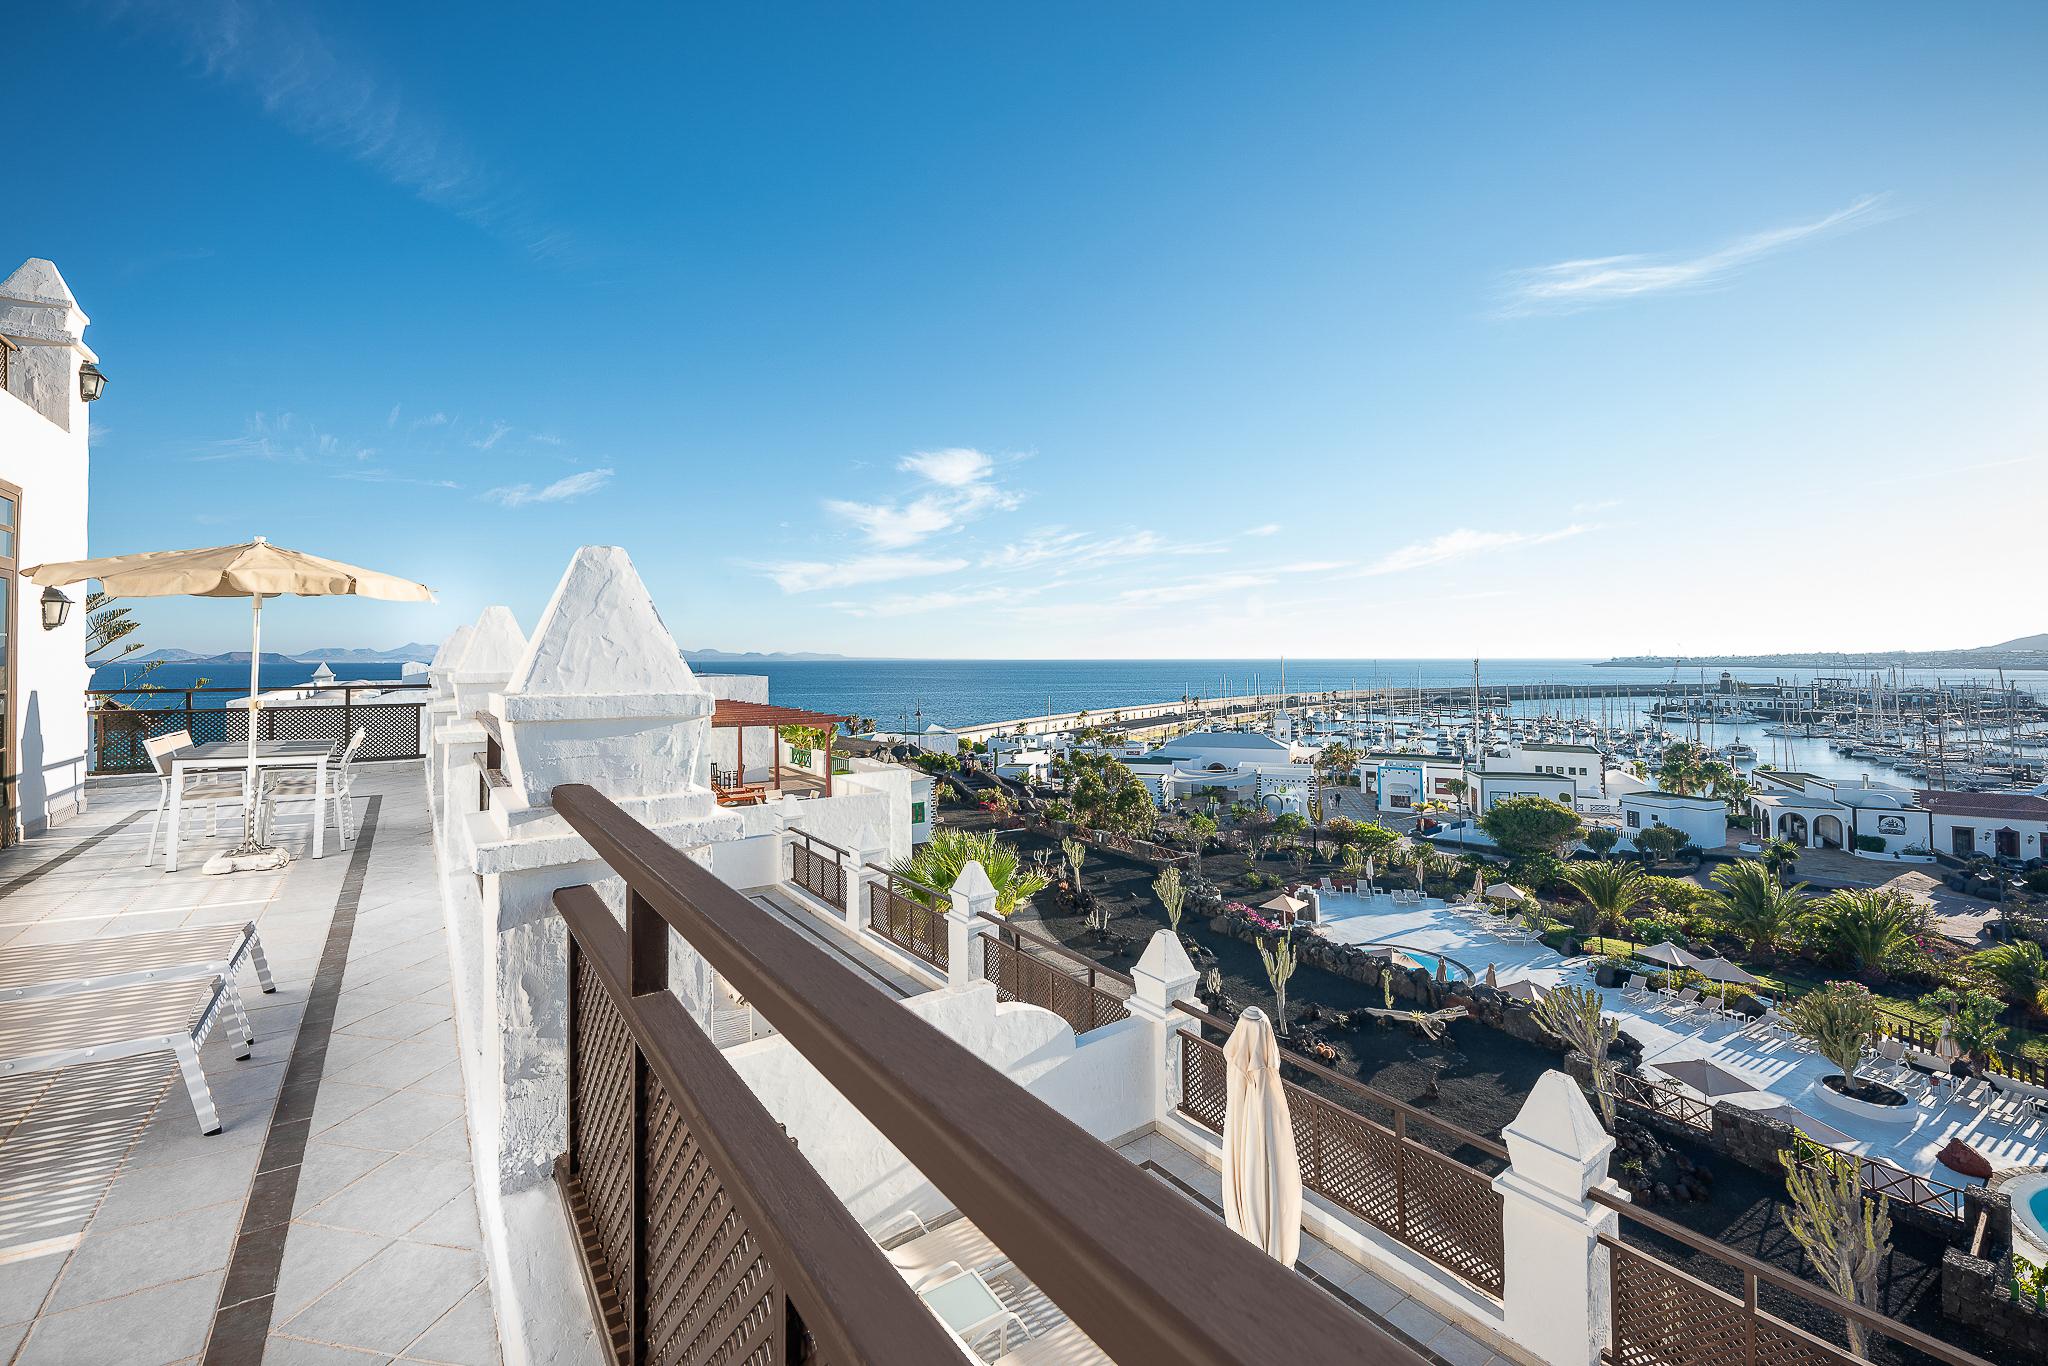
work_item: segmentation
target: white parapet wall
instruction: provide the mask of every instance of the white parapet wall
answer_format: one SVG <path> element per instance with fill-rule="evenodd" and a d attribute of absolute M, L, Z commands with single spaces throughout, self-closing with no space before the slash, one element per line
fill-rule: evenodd
<path fill-rule="evenodd" d="M 0 396 L 0 483 L 9 508 L 1 509 L 14 564 L 25 567 L 87 556 L 88 405 L 81 399 L 78 376 L 81 365 L 95 358 L 82 339 L 88 320 L 53 263 L 31 258 L 0 282 L 0 335 L 13 343 L 7 355 L 8 386 Z M 0 724 L 10 724 L 0 768 L 13 777 L 11 821 L 17 831 L 36 833 L 83 810 L 88 759 L 85 585 L 61 589 L 72 601 L 66 622 L 55 630 L 42 629 L 40 591 L 8 570 L 14 610 L 11 708 L 0 709 Z"/>

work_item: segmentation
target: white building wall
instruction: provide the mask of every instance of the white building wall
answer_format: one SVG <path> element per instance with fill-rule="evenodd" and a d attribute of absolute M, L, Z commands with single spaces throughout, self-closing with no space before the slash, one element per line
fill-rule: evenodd
<path fill-rule="evenodd" d="M 1718 848 L 1727 842 L 1727 823 L 1725 808 L 1717 804 L 1712 810 L 1687 803 L 1662 803 L 1638 793 L 1621 797 L 1622 831 L 1625 838 L 1635 830 L 1657 824 L 1667 825 L 1683 831 L 1694 846 L 1704 849 Z M 1630 825 L 1631 812 L 1635 814 L 1638 824 Z"/>
<path fill-rule="evenodd" d="M 0 480 L 22 489 L 17 557 L 20 566 L 86 558 L 89 459 L 87 405 L 78 398 L 78 368 L 91 355 L 81 340 L 87 320 L 52 264 L 32 259 L 0 284 L 0 334 L 16 340 L 8 394 L 0 397 Z M 6 765 L 17 777 L 18 828 L 31 834 L 83 810 L 87 747 L 84 585 L 63 589 L 75 603 L 64 626 L 52 632 L 41 629 L 39 590 L 17 576 L 7 590 L 14 599 L 15 696 Z"/>

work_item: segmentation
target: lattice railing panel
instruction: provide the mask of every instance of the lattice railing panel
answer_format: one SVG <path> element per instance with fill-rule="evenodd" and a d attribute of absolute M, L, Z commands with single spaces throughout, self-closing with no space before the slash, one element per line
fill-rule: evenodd
<path fill-rule="evenodd" d="M 983 937 L 983 974 L 997 986 L 999 999 L 1038 1005 L 1061 1016 L 1079 1035 L 1129 1017 L 1127 1001 L 1066 971 L 1062 967 L 1035 956 L 1021 946 L 992 936 Z"/>
<path fill-rule="evenodd" d="M 1604 1359 L 1625 1366 L 1727 1366 L 1754 1360 L 1760 1366 L 1842 1366 L 1857 1359 L 1759 1311 L 1754 1313 L 1740 1300 L 1636 1250 L 1609 1244 L 1612 1326 L 1612 1340 Z"/>
<path fill-rule="evenodd" d="M 687 1124 L 657 1079 L 649 1077 L 644 1098 L 646 1207 L 643 1222 L 647 1260 L 646 1361 L 677 1366 L 767 1366 L 780 1360 L 784 1318 L 782 1293 L 764 1253 Z"/>
<path fill-rule="evenodd" d="M 1192 1032 L 1182 1032 L 1181 1037 L 1181 1092 L 1179 1108 L 1182 1113 L 1218 1135 L 1222 1135 L 1227 1109 L 1227 1064 L 1221 1049 Z"/>
<path fill-rule="evenodd" d="M 247 741 L 247 709 L 240 707 L 126 707 L 98 707 L 91 713 L 93 774 L 150 773 L 155 770 L 144 746 L 144 740 L 184 730 L 195 744 Z M 336 703 L 302 707 L 272 706 L 259 711 L 258 739 L 322 740 L 342 747 L 357 728 L 365 731 L 365 740 L 356 757 L 361 760 L 420 758 L 423 703 L 368 703 L 345 706 Z"/>
<path fill-rule="evenodd" d="M 1489 1293 L 1499 1296 L 1505 1283 L 1501 1201 L 1486 1174 L 1397 1135 L 1393 1130 L 1294 1083 L 1284 1083 L 1303 1184 Z M 1220 1136 L 1227 1111 L 1227 1066 L 1220 1046 L 1183 1032 L 1181 1112 Z"/>
<path fill-rule="evenodd" d="M 791 842 L 791 878 L 798 886 L 834 906 L 845 909 L 845 867 L 839 859 L 800 840 Z"/>
<path fill-rule="evenodd" d="M 874 932 L 942 971 L 947 970 L 949 962 L 947 930 L 943 915 L 897 892 L 885 882 L 869 883 L 869 926 Z"/>
<path fill-rule="evenodd" d="M 1503 1211 L 1501 1197 L 1492 1189 L 1490 1177 L 1447 1156 L 1410 1141 L 1404 1150 L 1405 1226 L 1396 1232 L 1401 1240 L 1490 1294 L 1499 1295 L 1504 1285 Z"/>
<path fill-rule="evenodd" d="M 610 999 L 593 968 L 577 954 L 573 1001 L 575 1046 L 571 1149 L 597 1231 L 597 1240 L 616 1281 L 623 1312 L 630 1323 L 632 1311 L 634 1050 L 625 1021 Z"/>

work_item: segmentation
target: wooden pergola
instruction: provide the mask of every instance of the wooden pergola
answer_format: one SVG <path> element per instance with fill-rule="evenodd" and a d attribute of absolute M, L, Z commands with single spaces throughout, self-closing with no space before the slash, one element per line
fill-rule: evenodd
<path fill-rule="evenodd" d="M 839 724 L 850 721 L 850 717 L 785 706 L 720 698 L 715 705 L 712 721 L 713 730 L 727 729 L 737 731 L 733 783 L 721 788 L 721 801 L 729 792 L 736 801 L 765 795 L 765 789 L 749 794 L 745 768 L 745 738 L 747 730 L 766 727 L 771 731 L 771 785 L 778 793 L 783 789 L 780 730 L 788 726 L 807 726 L 823 731 L 825 796 L 832 796 L 832 760 L 834 739 Z"/>

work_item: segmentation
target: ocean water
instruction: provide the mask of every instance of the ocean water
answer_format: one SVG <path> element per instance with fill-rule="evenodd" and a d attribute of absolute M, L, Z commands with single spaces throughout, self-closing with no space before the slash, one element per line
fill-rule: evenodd
<path fill-rule="evenodd" d="M 717 662 L 696 666 L 699 672 L 761 674 L 769 678 L 771 701 L 868 717 L 889 729 L 924 724 L 964 725 L 1084 709 L 1098 711 L 1175 700 L 1186 694 L 1208 697 L 1279 691 L 1282 664 L 1276 660 L 1126 661 L 834 660 Z M 1287 660 L 1285 683 L 1294 692 L 1360 688 L 1465 687 L 1471 680 L 1472 660 Z M 1672 669 L 1603 667 L 1586 660 L 1481 660 L 1481 685 L 1542 684 L 1559 690 L 1551 709 L 1572 711 L 1571 690 L 1600 684 L 1671 681 Z M 163 664 L 147 680 L 166 689 L 191 687 L 203 675 L 211 686 L 246 690 L 247 665 Z M 310 680 L 314 665 L 265 663 L 260 679 L 265 688 L 290 686 Z M 399 664 L 346 664 L 334 667 L 338 681 L 399 679 Z M 1997 682 L 1994 673 L 1907 670 L 1899 675 L 1905 682 Z M 1804 681 L 1825 670 L 1730 670 L 1745 682 Z M 94 688 L 127 686 L 141 667 L 115 664 L 95 671 Z M 2008 673 L 2009 684 L 2048 695 L 2048 673 Z M 1680 668 L 1680 682 L 1713 684 L 1722 671 Z M 1580 706 L 1588 717 L 1601 715 L 1601 701 L 1587 698 Z M 197 701 L 223 703 L 226 693 Z"/>

